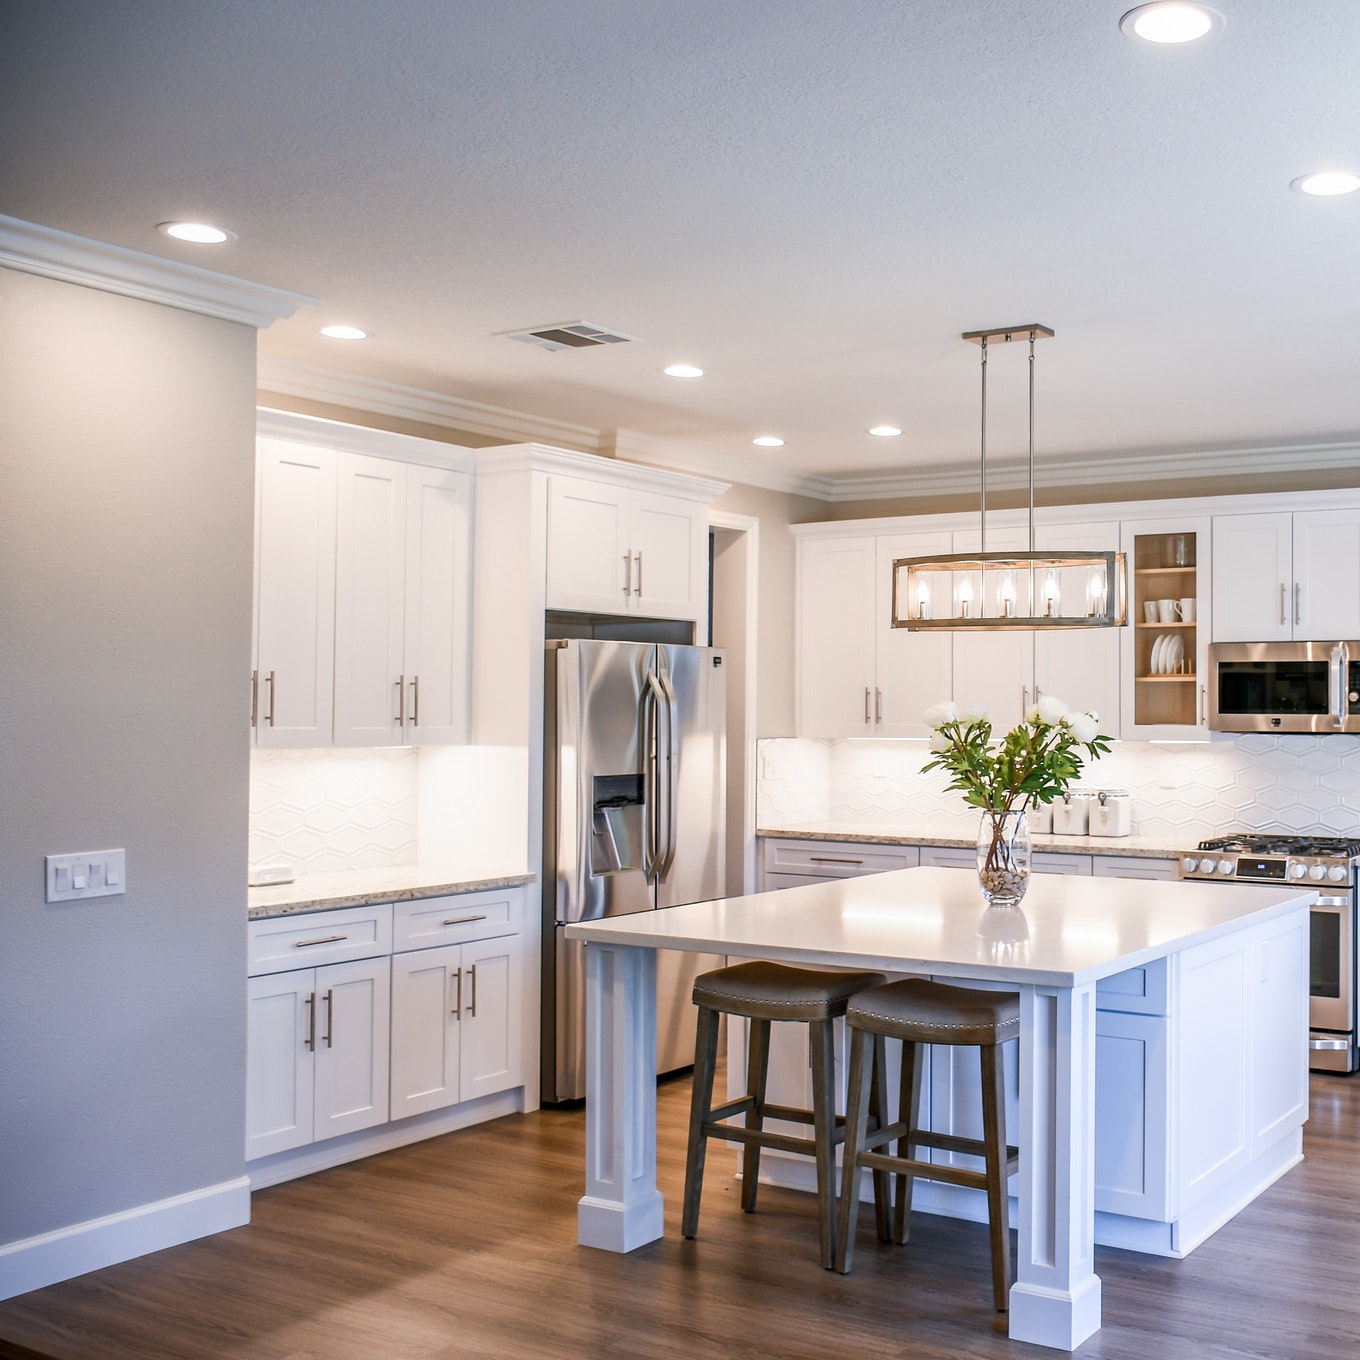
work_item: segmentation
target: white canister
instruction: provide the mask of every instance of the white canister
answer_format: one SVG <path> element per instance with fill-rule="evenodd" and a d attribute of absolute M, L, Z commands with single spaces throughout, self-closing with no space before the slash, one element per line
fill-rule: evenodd
<path fill-rule="evenodd" d="M 1090 794 L 1084 790 L 1073 789 L 1065 793 L 1053 802 L 1053 834 L 1058 835 L 1083 836 L 1088 833 L 1088 810 L 1091 799 Z"/>
<path fill-rule="evenodd" d="M 1051 834 L 1053 825 L 1053 808 L 1051 804 L 1032 804 L 1026 810 L 1026 821 L 1031 834 Z"/>
<path fill-rule="evenodd" d="M 1125 837 L 1131 834 L 1131 800 L 1126 789 L 1097 790 L 1092 796 L 1089 803 L 1089 832 L 1090 836 L 1113 837 Z"/>

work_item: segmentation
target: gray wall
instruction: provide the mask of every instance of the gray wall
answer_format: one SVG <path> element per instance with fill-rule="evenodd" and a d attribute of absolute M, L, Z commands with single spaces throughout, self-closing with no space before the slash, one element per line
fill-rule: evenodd
<path fill-rule="evenodd" d="M 251 328 L 0 268 L 0 1245 L 231 1179 L 243 1172 L 245 1024 L 245 898 L 248 779 L 247 696 L 251 607 L 255 334 Z M 117 846 L 127 849 L 126 895 L 62 905 L 44 903 L 44 854 Z"/>

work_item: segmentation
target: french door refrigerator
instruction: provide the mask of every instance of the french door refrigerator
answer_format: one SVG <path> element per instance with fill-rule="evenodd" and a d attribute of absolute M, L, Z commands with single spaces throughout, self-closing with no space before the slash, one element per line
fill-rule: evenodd
<path fill-rule="evenodd" d="M 725 653 L 719 648 L 575 639 L 548 641 L 546 653 L 543 894 L 542 1099 L 550 1104 L 585 1097 L 585 945 L 564 938 L 566 924 L 722 897 L 725 857 Z M 691 995 L 694 976 L 724 963 L 723 957 L 662 950 L 658 951 L 657 1068 L 661 1074 L 693 1063 L 695 1016 Z"/>

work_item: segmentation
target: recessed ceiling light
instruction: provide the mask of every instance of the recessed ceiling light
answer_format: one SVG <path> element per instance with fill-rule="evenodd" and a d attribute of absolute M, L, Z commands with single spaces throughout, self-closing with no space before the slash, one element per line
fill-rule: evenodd
<path fill-rule="evenodd" d="M 761 436 L 753 439 L 752 443 L 757 446 L 764 447 L 780 447 L 784 445 L 784 440 L 775 436 Z"/>
<path fill-rule="evenodd" d="M 321 328 L 321 334 L 330 338 L 355 341 L 368 338 L 369 333 L 357 327 L 346 325 L 331 325 Z"/>
<path fill-rule="evenodd" d="M 874 436 L 886 438 L 899 436 L 903 433 L 900 428 L 889 425 L 878 425 L 869 428 L 868 433 Z"/>
<path fill-rule="evenodd" d="M 674 364 L 666 367 L 663 371 L 665 375 L 680 378 L 698 378 L 704 376 L 704 370 L 697 366 L 686 364 Z"/>
<path fill-rule="evenodd" d="M 159 224 L 157 229 L 164 234 L 176 239 L 194 243 L 217 244 L 236 239 L 235 233 L 209 224 L 188 222 L 164 222 Z"/>
<path fill-rule="evenodd" d="M 1297 178 L 1291 182 L 1291 188 L 1299 192 L 1316 196 L 1333 196 L 1351 193 L 1360 188 L 1360 176 L 1347 171 L 1334 170 L 1311 173 Z"/>
<path fill-rule="evenodd" d="M 1155 0 L 1155 2 L 1141 5 L 1124 14 L 1120 21 L 1120 28 L 1128 36 L 1159 44 L 1180 44 L 1196 41 L 1224 25 L 1224 16 L 1212 7 L 1187 0 Z"/>

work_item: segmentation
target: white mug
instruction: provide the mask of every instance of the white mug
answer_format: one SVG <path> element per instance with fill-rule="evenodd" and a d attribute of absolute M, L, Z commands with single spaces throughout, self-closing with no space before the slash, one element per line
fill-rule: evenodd
<path fill-rule="evenodd" d="M 1195 597 L 1182 597 L 1178 603 L 1178 615 L 1183 622 L 1190 623 L 1194 622 L 1196 602 Z"/>
<path fill-rule="evenodd" d="M 1144 618 L 1147 623 L 1158 623 L 1158 605 L 1156 601 L 1149 600 L 1144 602 Z"/>
<path fill-rule="evenodd" d="M 1166 624 L 1177 622 L 1178 601 L 1174 599 L 1159 599 L 1157 603 L 1159 614 L 1159 622 Z"/>

